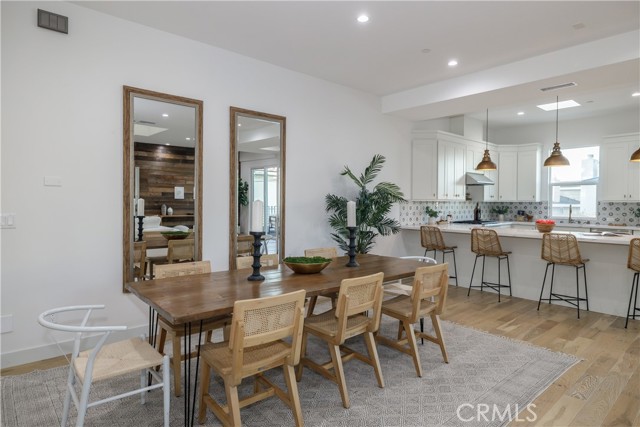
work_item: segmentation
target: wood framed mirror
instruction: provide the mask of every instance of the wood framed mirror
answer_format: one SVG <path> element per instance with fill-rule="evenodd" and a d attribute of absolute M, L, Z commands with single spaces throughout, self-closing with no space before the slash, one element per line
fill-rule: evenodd
<path fill-rule="evenodd" d="M 203 101 L 126 86 L 123 91 L 123 285 L 129 282 L 152 278 L 154 263 L 168 263 L 169 248 L 178 237 L 192 243 L 182 255 L 200 261 L 202 254 L 202 143 Z"/>
<path fill-rule="evenodd" d="M 285 239 L 286 125 L 286 117 L 234 107 L 230 107 L 230 172 L 229 237 L 229 269 L 235 269 L 237 256 L 249 256 L 253 251 L 253 237 L 249 234 L 250 222 L 254 201 L 259 200 L 263 201 L 263 237 L 262 254 L 278 253 L 280 261 L 284 257 Z"/>

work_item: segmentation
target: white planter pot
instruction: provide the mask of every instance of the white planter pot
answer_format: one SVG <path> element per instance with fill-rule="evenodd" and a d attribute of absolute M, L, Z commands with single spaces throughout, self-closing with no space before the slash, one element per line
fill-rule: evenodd
<path fill-rule="evenodd" d="M 503 214 L 499 214 L 498 217 L 498 221 L 500 222 L 504 222 L 505 219 Z"/>
<path fill-rule="evenodd" d="M 435 217 L 429 217 L 428 220 L 428 224 L 431 225 L 435 225 L 437 222 Z"/>

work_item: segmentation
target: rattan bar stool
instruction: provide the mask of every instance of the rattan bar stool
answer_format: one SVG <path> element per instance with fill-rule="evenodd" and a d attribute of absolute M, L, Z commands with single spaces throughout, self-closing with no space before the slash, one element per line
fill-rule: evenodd
<path fill-rule="evenodd" d="M 421 226 L 420 230 L 421 232 L 421 246 L 425 248 L 424 256 L 427 256 L 427 252 L 433 251 L 433 257 L 435 260 L 438 251 L 442 252 L 442 263 L 445 263 L 445 254 L 450 253 L 453 255 L 454 276 L 447 276 L 450 278 L 454 278 L 458 287 L 457 268 L 455 253 L 456 246 L 446 246 L 440 228 L 433 226 Z"/>
<path fill-rule="evenodd" d="M 468 291 L 468 297 L 472 287 L 479 288 L 482 293 L 484 285 L 489 288 L 498 293 L 498 302 L 501 302 L 501 288 L 509 288 L 509 295 L 512 296 L 509 257 L 510 251 L 503 251 L 497 234 L 495 230 L 480 228 L 473 228 L 471 231 L 471 251 L 476 254 L 474 265 Z M 498 283 L 489 282 L 485 281 L 484 275 L 485 267 L 485 261 L 487 256 L 496 258 L 498 261 Z M 481 257 L 483 258 L 482 265 L 481 285 L 472 285 L 477 261 Z M 501 262 L 506 259 L 508 278 L 508 285 L 501 284 Z"/>
<path fill-rule="evenodd" d="M 550 289 L 548 301 L 550 305 L 552 301 L 563 301 L 577 308 L 577 318 L 580 319 L 580 302 L 584 301 L 586 304 L 586 310 L 589 311 L 586 270 L 586 264 L 589 260 L 581 257 L 576 237 L 572 234 L 558 233 L 544 233 L 542 240 L 542 249 L 541 258 L 547 262 L 538 305 L 539 311 L 549 266 L 553 266 L 552 269 Z M 576 271 L 576 295 L 574 296 L 559 294 L 553 292 L 554 277 L 556 264 L 575 267 Z M 580 298 L 579 285 L 579 270 L 582 269 L 584 280 L 585 298 Z"/>
<path fill-rule="evenodd" d="M 640 308 L 637 303 L 638 297 L 638 292 L 640 273 L 640 238 L 633 238 L 630 242 L 627 267 L 635 272 L 633 277 L 627 315 L 625 323 L 625 330 L 627 327 L 629 318 L 636 319 L 636 311 L 640 311 Z M 633 307 L 632 306 L 632 300 L 634 300 Z M 635 297 L 634 294 L 634 287 L 635 289 Z"/>

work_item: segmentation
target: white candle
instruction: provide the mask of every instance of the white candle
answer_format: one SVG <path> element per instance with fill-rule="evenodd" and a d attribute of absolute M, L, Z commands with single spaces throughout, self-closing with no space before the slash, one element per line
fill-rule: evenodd
<path fill-rule="evenodd" d="M 347 204 L 347 227 L 356 227 L 356 203 L 353 201 L 348 201 Z"/>
<path fill-rule="evenodd" d="M 145 202 L 144 199 L 139 198 L 137 202 L 137 216 L 144 216 L 144 206 Z"/>
<path fill-rule="evenodd" d="M 264 231 L 264 226 L 263 228 L 264 220 L 264 213 L 263 209 L 264 205 L 261 200 L 255 200 L 252 205 L 252 213 L 251 232 L 260 232 Z"/>

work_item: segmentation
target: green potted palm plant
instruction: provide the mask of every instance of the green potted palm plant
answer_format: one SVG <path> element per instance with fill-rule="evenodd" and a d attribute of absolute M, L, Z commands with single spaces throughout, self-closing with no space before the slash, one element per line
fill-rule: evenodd
<path fill-rule="evenodd" d="M 348 176 L 358 188 L 358 194 L 355 200 L 356 204 L 356 253 L 364 254 L 369 252 L 375 244 L 375 238 L 379 235 L 384 236 L 399 233 L 400 225 L 397 220 L 387 217 L 393 203 L 405 201 L 404 196 L 397 185 L 389 182 L 380 182 L 371 189 L 367 186 L 372 183 L 380 172 L 386 159 L 383 155 L 375 155 L 360 177 L 355 176 L 347 165 L 341 173 L 342 176 Z M 325 199 L 326 203 L 326 211 L 330 213 L 329 224 L 336 231 L 331 234 L 332 238 L 344 252 L 348 252 L 349 234 L 347 228 L 347 197 L 327 194 Z"/>

